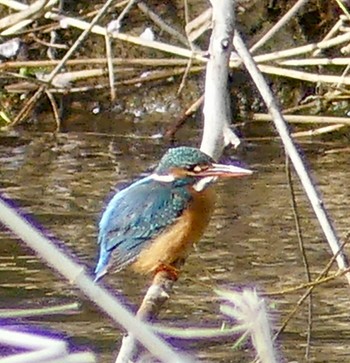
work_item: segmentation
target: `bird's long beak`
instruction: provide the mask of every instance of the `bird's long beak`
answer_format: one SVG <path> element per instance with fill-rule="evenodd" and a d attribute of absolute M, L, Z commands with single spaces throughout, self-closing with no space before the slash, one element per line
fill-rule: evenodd
<path fill-rule="evenodd" d="M 232 165 L 219 164 L 213 163 L 210 167 L 205 170 L 201 171 L 198 175 L 205 177 L 207 176 L 220 177 L 237 177 L 250 175 L 254 172 L 253 171 L 240 167 Z"/>

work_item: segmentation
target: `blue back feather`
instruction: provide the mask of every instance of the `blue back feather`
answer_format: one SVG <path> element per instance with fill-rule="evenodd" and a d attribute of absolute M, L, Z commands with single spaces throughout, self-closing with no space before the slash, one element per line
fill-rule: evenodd
<path fill-rule="evenodd" d="M 111 255 L 113 252 L 113 264 L 117 271 L 124 266 L 134 261 L 143 248 L 147 247 L 148 243 L 159 234 L 168 226 L 174 223 L 191 200 L 191 195 L 187 188 L 183 186 L 177 186 L 172 183 L 162 183 L 154 180 L 149 176 L 138 181 L 127 188 L 117 193 L 109 203 L 101 219 L 99 226 L 99 232 L 100 256 L 98 264 L 95 271 L 97 280 L 106 273 Z"/>

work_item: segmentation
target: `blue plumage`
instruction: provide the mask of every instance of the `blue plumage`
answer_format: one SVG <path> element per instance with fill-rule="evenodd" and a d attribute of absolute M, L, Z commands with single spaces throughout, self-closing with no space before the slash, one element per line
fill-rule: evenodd
<path fill-rule="evenodd" d="M 191 196 L 188 189 L 180 186 L 176 187 L 173 183 L 164 183 L 154 180 L 149 176 L 138 181 L 115 195 L 108 205 L 103 215 L 99 225 L 99 237 L 98 242 L 100 246 L 100 256 L 98 264 L 95 271 L 97 280 L 107 272 L 107 270 L 112 252 L 113 254 L 113 267 L 117 270 L 121 270 L 125 265 L 134 261 L 142 249 L 148 246 L 146 245 L 168 226 L 174 223 L 181 214 L 191 200 Z"/>

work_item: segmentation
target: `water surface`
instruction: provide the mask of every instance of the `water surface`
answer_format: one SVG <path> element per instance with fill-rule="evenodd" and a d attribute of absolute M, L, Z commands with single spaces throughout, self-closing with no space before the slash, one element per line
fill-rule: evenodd
<path fill-rule="evenodd" d="M 198 247 L 191 255 L 175 288 L 174 294 L 161 315 L 163 322 L 179 326 L 220 326 L 225 319 L 220 313 L 219 304 L 212 289 L 217 286 L 234 288 L 255 287 L 262 293 L 282 289 L 305 281 L 305 273 L 296 235 L 283 154 L 278 142 L 260 143 L 250 143 L 243 157 L 244 162 L 257 172 L 246 179 L 226 181 L 217 185 L 218 205 L 210 227 Z M 73 131 L 56 135 L 34 132 L 8 132 L 0 135 L 0 190 L 43 228 L 63 242 L 63 246 L 74 254 L 78 260 L 92 270 L 95 264 L 97 253 L 97 225 L 102 209 L 118 185 L 129 182 L 154 166 L 167 147 L 161 139 L 120 137 L 113 131 L 90 132 Z M 29 308 L 82 301 L 82 309 L 78 313 L 48 317 L 16 320 L 15 324 L 31 325 L 57 332 L 78 347 L 87 347 L 98 353 L 100 361 L 110 362 L 115 347 L 120 345 L 122 331 L 103 315 L 73 286 L 59 276 L 36 257 L 31 250 L 2 227 L 0 231 L 0 274 L 1 308 Z M 349 290 L 343 277 L 315 289 L 314 295 L 314 320 L 311 353 L 314 362 L 349 362 Z M 327 150 L 343 146 L 339 144 L 303 144 L 305 156 L 323 195 L 325 202 L 340 234 L 347 232 L 349 222 L 348 204 L 350 171 L 347 154 L 326 154 Z M 329 250 L 301 189 L 296 181 L 296 191 L 305 245 L 312 275 L 314 279 L 330 259 Z M 231 351 L 232 342 L 226 341 L 181 343 L 184 349 L 203 361 L 220 362 L 247 361 L 254 356 L 247 345 L 238 351 Z M 304 305 L 287 327 L 277 344 L 281 357 L 287 361 L 304 361 L 307 309 Z M 144 279 L 134 275 L 130 270 L 107 276 L 104 282 L 112 290 L 122 291 L 131 307 L 136 308 L 146 288 Z M 302 292 L 267 298 L 274 326 L 276 330 L 303 293 Z M 199 130 L 187 129 L 183 143 L 199 145 Z M 145 128 L 139 134 L 150 136 L 158 130 Z"/>

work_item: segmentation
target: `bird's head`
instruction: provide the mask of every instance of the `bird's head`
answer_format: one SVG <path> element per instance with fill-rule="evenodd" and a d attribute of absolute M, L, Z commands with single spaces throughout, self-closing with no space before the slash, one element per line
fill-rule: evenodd
<path fill-rule="evenodd" d="M 217 164 L 212 158 L 196 148 L 188 147 L 179 147 L 170 149 L 169 149 L 163 157 L 152 175 L 153 179 L 161 182 L 170 183 L 181 186 L 182 185 L 192 185 L 196 191 L 200 191 L 204 189 L 218 178 L 233 177 L 243 176 L 252 174 L 252 171 L 233 165 Z"/>

